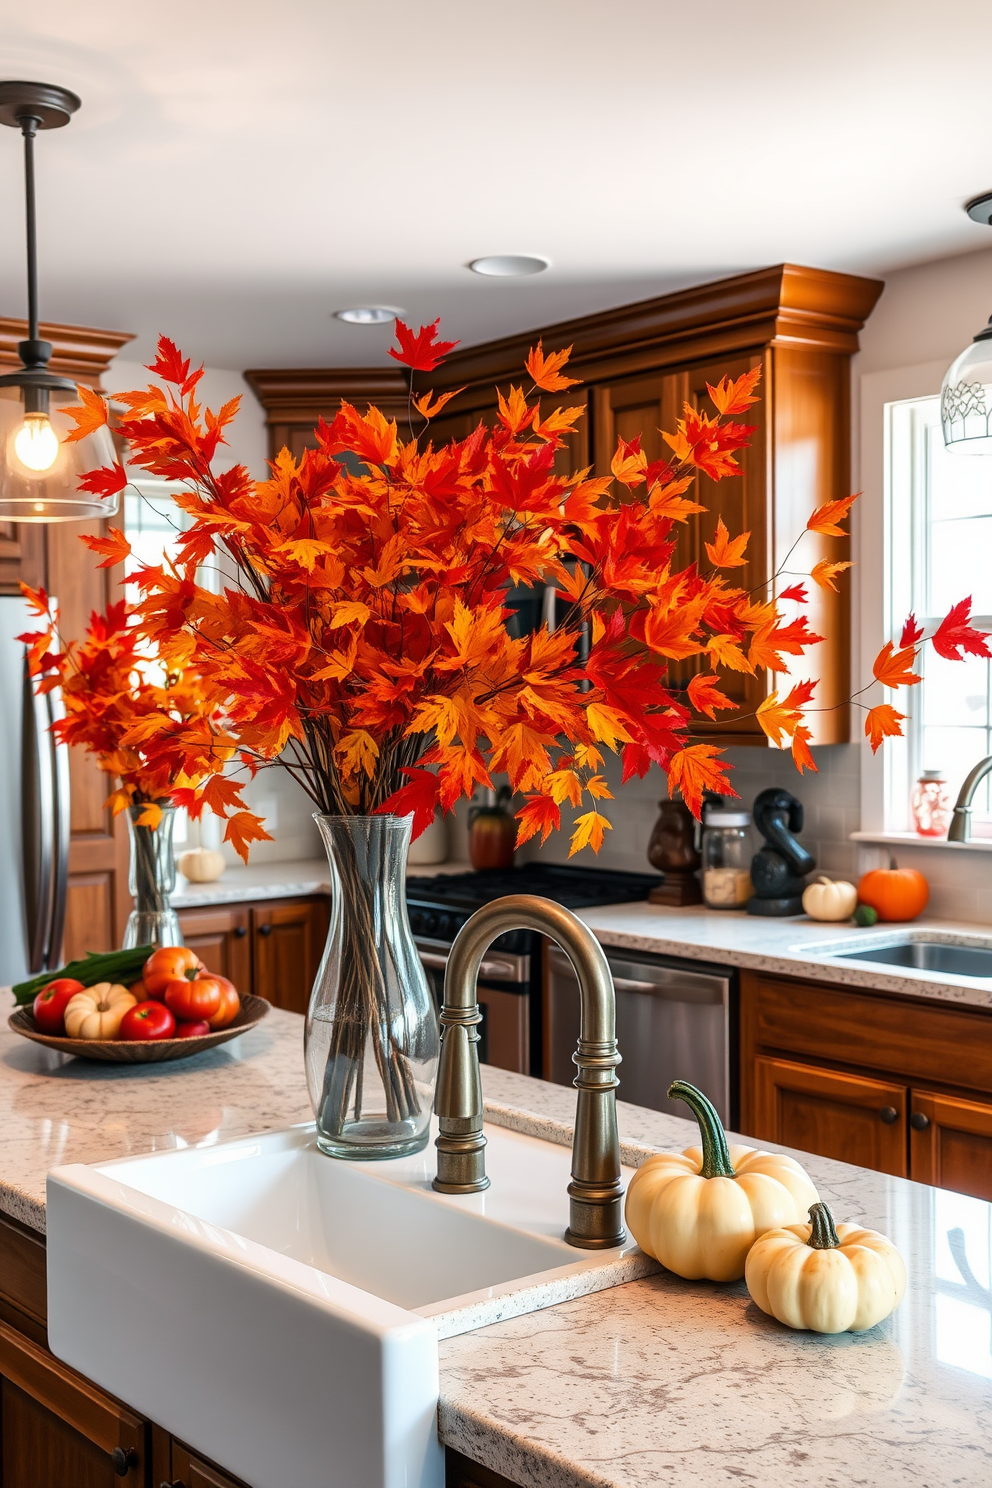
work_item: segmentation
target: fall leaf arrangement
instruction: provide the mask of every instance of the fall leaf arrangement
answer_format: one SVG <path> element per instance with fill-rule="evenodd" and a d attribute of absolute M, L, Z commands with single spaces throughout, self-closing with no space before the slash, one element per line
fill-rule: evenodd
<path fill-rule="evenodd" d="M 657 764 L 697 815 L 704 790 L 734 795 L 717 747 L 687 740 L 689 720 L 735 707 L 721 688 L 721 672 L 786 674 L 817 640 L 803 615 L 781 610 L 807 601 L 805 583 L 793 583 L 772 599 L 780 573 L 752 591 L 734 585 L 733 571 L 744 566 L 749 533 L 734 535 L 718 517 L 704 570 L 674 567 L 678 525 L 705 509 L 687 494 L 698 472 L 715 481 L 740 473 L 735 456 L 754 431 L 739 419 L 755 401 L 760 368 L 708 388 L 714 415 L 686 405 L 663 458 L 649 463 L 637 440 L 618 443 L 610 477 L 558 473 L 555 458 L 585 410 L 566 406 L 548 410 L 542 395 L 564 393 L 578 381 L 564 374 L 569 352 L 533 349 L 525 362 L 530 385 L 499 393 L 496 425 L 434 447 L 429 424 L 455 393 L 410 395 L 420 432 L 407 440 L 374 406 L 363 415 L 346 402 L 297 461 L 284 449 L 261 482 L 240 465 L 217 472 L 212 464 L 238 400 L 213 413 L 195 400 L 199 371 L 164 337 L 149 371 L 163 384 L 114 396 L 127 409 L 116 425 L 136 466 L 186 487 L 177 500 L 190 519 L 172 562 L 138 566 L 135 629 L 175 679 L 191 676 L 224 715 L 223 731 L 192 707 L 181 731 L 164 696 L 155 693 L 114 740 L 106 712 L 106 761 L 140 742 L 143 758 L 162 769 L 152 788 L 207 770 L 205 786 L 169 788 L 195 817 L 205 804 L 228 819 L 227 835 L 242 855 L 264 831 L 217 769 L 236 751 L 249 772 L 278 759 L 325 814 L 414 813 L 414 833 L 501 771 L 520 796 L 518 842 L 560 828 L 562 806 L 575 808 L 570 851 L 600 847 L 610 824 L 600 805 L 612 795 L 603 772 L 605 750 L 621 755 L 624 781 Z M 808 723 L 816 682 L 772 689 L 755 714 L 773 744 L 789 741 L 798 769 L 814 769 Z M 508 586 L 554 584 L 567 609 L 559 625 L 519 638 L 506 629 Z M 873 664 L 874 681 L 890 689 L 911 685 L 923 633 L 910 616 L 897 646 L 888 641 Z M 415 334 L 399 320 L 393 357 L 416 373 L 431 373 L 456 343 L 438 341 L 438 321 Z M 931 639 L 941 656 L 992 655 L 964 600 L 952 610 Z M 857 694 L 873 749 L 904 720 L 889 702 L 867 707 Z M 73 659 L 115 653 L 134 632 L 115 623 L 92 633 Z M 828 502 L 809 515 L 808 531 L 837 536 L 855 497 Z M 105 400 L 83 388 L 73 437 L 80 438 L 110 417 Z M 108 493 L 127 485 L 124 467 L 117 463 L 84 477 L 88 489 Z M 130 554 L 122 532 L 86 540 L 110 566 Z M 702 666 L 682 692 L 667 686 L 666 666 L 692 657 Z M 197 570 L 208 560 L 222 565 L 230 579 L 220 594 L 197 582 Z M 849 563 L 822 561 L 804 578 L 829 589 Z M 37 664 L 53 679 L 59 665 L 42 655 Z"/>

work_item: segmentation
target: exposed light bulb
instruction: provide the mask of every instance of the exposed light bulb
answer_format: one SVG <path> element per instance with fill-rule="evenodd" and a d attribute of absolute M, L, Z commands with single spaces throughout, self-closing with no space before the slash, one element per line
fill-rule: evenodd
<path fill-rule="evenodd" d="M 47 415 L 37 414 L 27 414 L 14 439 L 14 450 L 21 463 L 29 470 L 39 474 L 47 471 L 54 465 L 59 453 L 59 441 Z"/>

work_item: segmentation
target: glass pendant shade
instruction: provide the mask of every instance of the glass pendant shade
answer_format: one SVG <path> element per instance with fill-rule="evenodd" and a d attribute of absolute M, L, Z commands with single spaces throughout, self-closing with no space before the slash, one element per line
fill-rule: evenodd
<path fill-rule="evenodd" d="M 945 376 L 941 393 L 941 417 L 944 441 L 947 448 L 954 453 L 981 455 L 992 455 L 992 318 L 990 323 L 956 359 Z"/>
<path fill-rule="evenodd" d="M 76 443 L 65 443 L 65 437 L 76 425 L 64 412 L 67 406 L 78 406 L 81 400 L 75 387 L 45 389 L 47 409 L 31 406 L 39 401 L 35 389 L 26 390 L 10 383 L 0 386 L 0 520 L 19 522 L 46 522 L 77 519 L 103 519 L 117 514 L 119 495 L 105 497 L 79 490 L 78 481 L 86 472 L 112 464 L 117 456 L 109 430 L 102 428 Z"/>

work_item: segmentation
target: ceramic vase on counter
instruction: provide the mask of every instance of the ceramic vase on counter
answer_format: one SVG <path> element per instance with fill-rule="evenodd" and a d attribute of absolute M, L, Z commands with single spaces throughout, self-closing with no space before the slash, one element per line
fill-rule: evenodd
<path fill-rule="evenodd" d="M 330 1156 L 358 1159 L 389 1158 L 417 1152 L 427 1145 L 439 1048 L 438 1018 L 411 931 L 406 907 L 405 872 L 412 827 L 412 817 L 315 815 L 328 854 L 332 883 L 332 909 L 327 941 L 310 1000 L 306 1024 L 305 1057 L 308 1088 L 316 1118 L 318 1147 Z"/>
<path fill-rule="evenodd" d="M 183 939 L 176 912 L 171 907 L 170 896 L 176 885 L 176 867 L 173 845 L 176 808 L 169 800 L 157 802 L 162 815 L 157 826 L 140 825 L 139 819 L 146 809 L 147 803 L 134 803 L 127 809 L 130 847 L 129 891 L 135 903 L 126 924 L 123 942 L 124 949 L 150 944 L 154 946 L 183 945 Z"/>

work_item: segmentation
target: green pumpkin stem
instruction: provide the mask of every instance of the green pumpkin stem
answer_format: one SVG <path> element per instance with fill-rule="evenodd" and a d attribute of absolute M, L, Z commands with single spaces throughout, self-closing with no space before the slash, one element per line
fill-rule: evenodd
<path fill-rule="evenodd" d="M 836 1230 L 832 1212 L 829 1206 L 823 1202 L 816 1202 L 808 1210 L 811 1223 L 811 1233 L 807 1243 L 812 1248 L 820 1250 L 840 1247 L 840 1240 Z"/>
<path fill-rule="evenodd" d="M 698 1088 L 687 1082 L 676 1079 L 669 1088 L 667 1097 L 684 1101 L 690 1107 L 699 1127 L 703 1156 L 701 1175 L 705 1178 L 734 1176 L 726 1134 L 718 1112 L 706 1096 Z"/>

